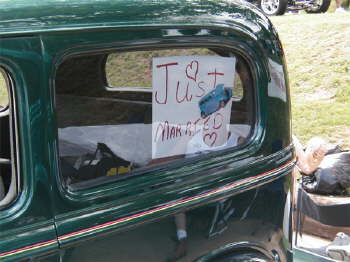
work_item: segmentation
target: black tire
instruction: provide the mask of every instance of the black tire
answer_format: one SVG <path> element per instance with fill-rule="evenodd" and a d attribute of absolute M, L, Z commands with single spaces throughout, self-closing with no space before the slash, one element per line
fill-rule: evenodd
<path fill-rule="evenodd" d="M 271 262 L 273 261 L 262 254 L 258 252 L 250 251 L 245 251 L 247 252 L 242 252 L 235 254 L 231 254 L 227 256 L 218 258 L 212 261 L 219 262 Z"/>
<path fill-rule="evenodd" d="M 261 10 L 267 15 L 269 16 L 278 15 L 283 15 L 286 11 L 288 3 L 288 0 L 258 0 L 258 5 Z M 323 0 L 319 0 L 321 1 Z"/>
<path fill-rule="evenodd" d="M 318 0 L 313 3 L 313 6 L 307 9 L 306 10 L 307 13 L 323 13 L 327 12 L 331 2 L 331 0 Z"/>

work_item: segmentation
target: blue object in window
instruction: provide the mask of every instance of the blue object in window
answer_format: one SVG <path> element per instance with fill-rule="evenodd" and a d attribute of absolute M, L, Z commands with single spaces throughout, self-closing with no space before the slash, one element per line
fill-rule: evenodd
<path fill-rule="evenodd" d="M 201 117 L 204 118 L 224 107 L 228 103 L 232 96 L 232 89 L 230 88 L 226 88 L 225 89 L 224 84 L 218 84 L 215 89 L 214 89 L 202 98 L 200 99 L 199 104 L 200 111 L 201 113 Z"/>

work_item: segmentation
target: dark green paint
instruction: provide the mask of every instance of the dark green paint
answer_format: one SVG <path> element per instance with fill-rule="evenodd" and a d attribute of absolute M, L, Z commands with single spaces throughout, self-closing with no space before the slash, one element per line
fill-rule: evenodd
<path fill-rule="evenodd" d="M 36 258 L 49 252 L 53 262 L 60 256 L 66 261 L 70 261 L 70 253 L 88 251 L 89 247 L 84 246 L 82 241 L 92 237 L 97 241 L 102 234 L 110 233 L 112 238 L 117 237 L 116 230 L 124 231 L 129 227 L 140 227 L 146 222 L 161 218 L 168 219 L 170 215 L 181 210 L 211 209 L 208 204 L 275 180 L 282 185 L 288 185 L 290 169 L 282 170 L 267 178 L 258 179 L 247 185 L 238 187 L 231 191 L 165 210 L 155 215 L 130 221 L 120 225 L 59 241 L 57 237 L 125 217 L 175 201 L 201 194 L 244 178 L 252 177 L 276 168 L 293 159 L 293 152 L 290 146 L 291 140 L 288 83 L 286 79 L 283 54 L 277 34 L 268 19 L 250 5 L 241 2 L 211 1 L 12 1 L 0 1 L 0 65 L 11 74 L 14 79 L 18 121 L 21 183 L 22 191 L 17 200 L 10 208 L 0 211 L 0 253 L 49 240 L 56 240 L 50 247 L 32 250 L 7 259 L 14 260 L 24 257 Z M 206 46 L 232 48 L 246 57 L 251 64 L 255 78 L 258 120 L 249 143 L 243 147 L 202 157 L 200 161 L 188 161 L 187 165 L 174 163 L 147 171 L 144 175 L 132 179 L 81 190 L 73 190 L 62 186 L 58 178 L 57 132 L 55 116 L 54 91 L 54 79 L 57 67 L 67 57 L 89 52 L 104 53 L 114 50 L 156 47 L 186 46 Z M 272 84 L 270 75 L 275 69 L 269 69 L 269 62 L 273 61 L 283 72 L 281 80 L 286 84 L 285 99 L 273 97 L 268 93 L 279 88 Z M 141 190 L 157 183 L 175 181 L 181 177 L 183 181 L 147 192 Z M 279 189 L 275 202 L 283 205 L 288 187 Z M 259 220 L 270 220 L 270 215 L 261 210 L 259 214 Z M 168 29 L 176 30 L 177 35 L 169 35 Z M 269 183 L 264 188 L 272 194 Z M 259 193 L 259 204 L 265 198 Z M 280 210 L 276 217 L 281 219 L 283 215 Z M 65 251 L 59 254 L 58 245 Z M 279 247 L 283 252 L 289 247 Z M 238 195 L 249 196 L 250 192 Z M 271 246 L 265 238 L 266 246 Z"/>
<path fill-rule="evenodd" d="M 253 30 L 252 35 L 261 27 L 271 27 L 269 21 L 259 12 L 252 10 L 250 4 L 221 1 L 174 1 L 170 0 L 164 1 L 149 1 L 131 0 L 127 1 L 119 0 L 105 1 L 107 0 L 83 1 L 40 1 L 13 0 L 0 2 L 0 16 L 2 20 L 0 24 L 1 32 L 6 33 L 26 33 L 56 31 L 61 31 L 86 28 L 129 27 L 133 25 L 144 26 L 148 24 L 155 25 L 188 25 L 215 24 L 219 23 L 224 27 L 229 27 L 231 22 L 237 24 L 237 20 L 242 19 L 239 24 L 244 25 L 244 19 L 249 27 L 256 26 Z"/>
<path fill-rule="evenodd" d="M 54 226 L 51 193 L 51 187 L 47 186 L 52 183 L 48 168 L 46 130 L 42 123 L 47 118 L 45 107 L 38 108 L 42 103 L 42 80 L 40 77 L 43 73 L 41 50 L 41 46 L 38 37 L 22 37 L 19 42 L 18 39 L 0 39 L 0 66 L 10 73 L 15 83 L 15 97 L 18 122 L 18 130 L 19 143 L 18 147 L 20 163 L 18 170 L 21 178 L 21 185 L 22 191 L 19 195 L 14 204 L 4 210 L 0 211 L 0 228 L 1 252 L 49 240 L 56 239 L 56 234 Z M 41 253 L 48 250 L 57 250 L 58 242 L 43 250 L 33 250 L 32 254 Z M 36 128 L 41 124 L 41 128 Z M 21 258 L 21 254 L 16 258 Z"/>

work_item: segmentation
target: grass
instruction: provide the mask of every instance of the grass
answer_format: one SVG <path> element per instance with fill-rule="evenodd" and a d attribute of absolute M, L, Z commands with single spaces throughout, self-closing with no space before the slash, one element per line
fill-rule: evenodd
<path fill-rule="evenodd" d="M 288 15 L 277 17 L 270 17 L 277 30 L 284 47 L 286 58 L 291 89 L 292 103 L 293 131 L 304 143 L 313 136 L 320 136 L 332 143 L 341 145 L 350 149 L 350 13 L 344 14 L 326 13 L 324 14 L 310 14 Z"/>
<path fill-rule="evenodd" d="M 214 56 L 218 54 L 205 48 L 192 48 L 188 49 L 168 49 L 164 50 L 129 52 L 109 54 L 106 64 L 106 72 L 108 85 L 112 87 L 147 87 L 151 88 L 152 84 L 152 66 L 151 62 L 153 57 L 174 56 L 189 56 L 193 55 L 206 56 Z M 237 74 L 234 79 L 235 93 L 235 97 L 239 99 L 239 98 L 243 97 L 243 86 Z"/>
<path fill-rule="evenodd" d="M 151 81 L 152 77 L 152 67 L 151 62 L 153 57 L 172 56 L 204 55 L 214 55 L 216 54 L 207 49 L 197 48 L 192 49 L 179 49 L 167 50 L 145 51 L 131 52 L 117 53 L 109 55 L 107 60 L 106 69 L 107 79 L 110 86 L 119 87 L 151 87 L 152 85 Z"/>
<path fill-rule="evenodd" d="M 3 75 L 0 70 L 0 106 L 5 107 L 8 103 L 8 96 L 7 92 L 5 79 Z"/>

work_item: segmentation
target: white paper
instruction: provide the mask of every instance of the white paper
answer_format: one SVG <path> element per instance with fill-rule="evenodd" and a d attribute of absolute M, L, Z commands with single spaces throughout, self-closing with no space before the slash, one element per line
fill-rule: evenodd
<path fill-rule="evenodd" d="M 227 101 L 221 107 L 207 115 L 201 116 L 202 111 L 199 105 L 201 99 L 214 89 L 219 90 L 217 85 L 223 85 L 225 89 L 229 88 L 234 92 L 233 87 L 235 72 L 235 67 L 236 59 L 232 57 L 206 56 L 177 56 L 175 57 L 165 57 L 153 58 L 152 71 L 152 82 L 153 89 L 152 96 L 152 158 L 160 158 L 178 155 L 196 153 L 199 148 L 192 148 L 188 145 L 194 144 L 198 144 L 198 133 L 202 134 L 202 142 L 206 144 L 203 148 L 212 148 L 213 150 L 217 147 L 222 146 L 228 141 L 231 106 L 232 102 L 231 98 Z M 189 143 L 195 137 L 197 143 Z"/>

